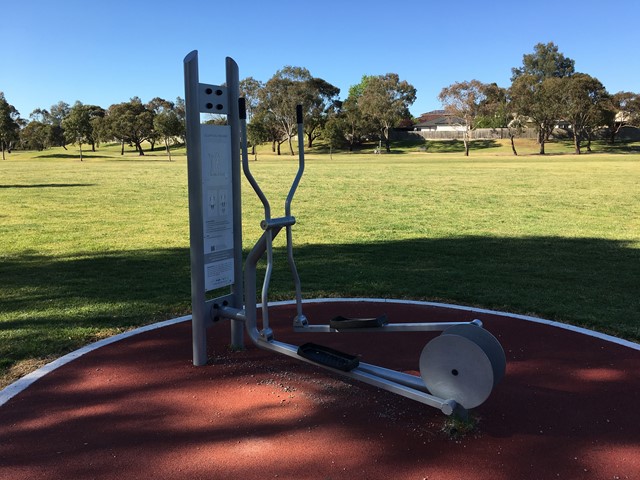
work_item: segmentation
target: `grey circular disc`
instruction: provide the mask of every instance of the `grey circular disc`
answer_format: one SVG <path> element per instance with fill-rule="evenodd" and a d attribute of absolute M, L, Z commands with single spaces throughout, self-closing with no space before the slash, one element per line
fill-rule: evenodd
<path fill-rule="evenodd" d="M 430 393 L 445 400 L 453 400 L 466 409 L 470 409 L 480 405 L 489 397 L 494 385 L 494 369 L 488 356 L 482 348 L 473 341 L 463 336 L 455 334 L 443 334 L 431 340 L 424 347 L 420 357 L 419 365 L 421 377 Z"/>
<path fill-rule="evenodd" d="M 450 327 L 443 331 L 441 335 L 453 334 L 462 336 L 472 341 L 482 348 L 492 364 L 494 376 L 494 387 L 499 383 L 504 376 L 506 368 L 506 357 L 503 348 L 497 339 L 489 332 L 483 328 L 476 325 L 468 324 L 463 324 Z"/>

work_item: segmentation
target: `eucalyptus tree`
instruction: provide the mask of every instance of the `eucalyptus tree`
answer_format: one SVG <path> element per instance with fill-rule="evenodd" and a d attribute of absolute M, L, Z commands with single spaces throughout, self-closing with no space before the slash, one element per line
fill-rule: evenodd
<path fill-rule="evenodd" d="M 21 148 L 29 150 L 36 150 L 41 151 L 50 146 L 48 142 L 49 138 L 50 125 L 47 124 L 39 120 L 34 119 L 28 123 L 25 127 L 20 130 L 20 142 Z"/>
<path fill-rule="evenodd" d="M 278 132 L 274 135 L 270 135 L 274 143 L 278 143 L 278 152 L 283 139 L 288 142 L 290 152 L 293 156 L 292 139 L 297 133 L 296 105 L 302 105 L 307 138 L 309 147 L 313 146 L 313 140 L 317 138 L 339 93 L 339 89 L 322 79 L 313 77 L 307 68 L 300 67 L 286 66 L 274 74 L 258 92 L 258 105 L 252 112 L 253 117 L 259 116 L 260 120 L 264 125 L 266 131 L 272 132 L 275 128 Z"/>
<path fill-rule="evenodd" d="M 306 82 L 305 87 L 307 91 L 306 100 L 303 104 L 305 118 L 304 121 L 304 130 L 307 137 L 307 147 L 312 148 L 314 140 L 321 136 L 323 128 L 330 117 L 335 114 L 339 106 L 338 96 L 340 92 L 340 89 L 320 78 L 312 78 Z"/>
<path fill-rule="evenodd" d="M 78 145 L 80 153 L 80 161 L 83 161 L 83 157 L 82 144 L 86 143 L 90 145 L 93 141 L 91 119 L 91 106 L 82 104 L 80 101 L 77 101 L 70 110 L 66 117 L 62 120 L 62 124 L 67 142 Z"/>
<path fill-rule="evenodd" d="M 18 142 L 21 123 L 21 121 L 19 113 L 15 107 L 7 102 L 3 92 L 0 92 L 0 147 L 2 151 L 2 159 L 5 160 L 5 150 L 11 152 L 12 147 L 17 140 Z"/>
<path fill-rule="evenodd" d="M 528 117 L 534 124 L 538 134 L 539 154 L 545 154 L 545 143 L 551 134 L 557 122 L 563 114 L 562 105 L 562 88 L 563 82 L 558 79 L 573 76 L 575 61 L 561 54 L 553 41 L 546 44 L 541 43 L 535 44 L 533 53 L 523 55 L 523 67 L 512 69 L 512 84 L 510 90 L 510 95 L 519 115 Z"/>
<path fill-rule="evenodd" d="M 377 128 L 380 139 L 385 142 L 386 151 L 390 153 L 390 130 L 396 126 L 404 119 L 411 118 L 409 108 L 414 102 L 416 98 L 416 88 L 404 80 L 400 80 L 399 75 L 395 73 L 388 73 L 384 75 L 363 77 L 360 87 L 351 89 L 357 94 L 357 106 L 363 118 L 368 122 L 372 122 L 374 128 Z"/>
<path fill-rule="evenodd" d="M 155 142 L 159 140 L 163 139 L 163 135 L 155 129 L 155 117 L 159 114 L 166 111 L 170 111 L 174 109 L 174 103 L 160 97 L 155 97 L 148 102 L 145 106 L 148 110 L 152 112 L 153 116 L 154 126 L 151 134 L 148 139 L 151 144 L 151 151 L 154 151 L 155 147 Z"/>
<path fill-rule="evenodd" d="M 50 143 L 54 146 L 62 146 L 66 151 L 66 139 L 62 125 L 62 121 L 69 113 L 71 106 L 63 101 L 59 101 L 59 102 L 51 106 L 48 112 L 49 113 L 48 118 L 51 126 L 50 133 Z"/>
<path fill-rule="evenodd" d="M 563 113 L 564 118 L 570 122 L 573 133 L 575 153 L 581 154 L 581 140 L 594 128 L 603 122 L 606 112 L 609 99 L 609 95 L 602 83 L 597 79 L 587 74 L 577 73 L 569 77 L 562 78 Z"/>
<path fill-rule="evenodd" d="M 575 71 L 575 61 L 567 57 L 560 53 L 557 44 L 550 42 L 545 44 L 539 43 L 534 46 L 534 52 L 530 54 L 524 54 L 522 67 L 516 67 L 512 68 L 512 82 L 521 76 L 526 75 L 532 75 L 539 82 L 547 78 L 555 77 L 559 78 L 571 76 Z"/>
<path fill-rule="evenodd" d="M 465 152 L 465 156 L 469 156 L 471 133 L 476 127 L 476 120 L 480 115 L 481 106 L 487 99 L 486 92 L 488 86 L 475 79 L 470 81 L 457 82 L 447 87 L 443 88 L 438 97 L 444 108 L 451 118 L 457 120 L 463 129 L 463 139 Z"/>
<path fill-rule="evenodd" d="M 261 114 L 261 121 L 278 130 L 277 138 L 286 140 L 289 146 L 290 154 L 294 154 L 292 143 L 292 139 L 297 132 L 296 105 L 304 103 L 305 97 L 303 84 L 312 78 L 308 70 L 303 67 L 286 66 L 282 69 L 277 71 L 266 83 L 264 88 L 260 90 L 260 105 L 266 111 Z M 278 155 L 280 152 L 280 142 L 278 142 Z"/>
<path fill-rule="evenodd" d="M 264 87 L 264 83 L 251 77 L 247 77 L 239 82 L 239 89 L 240 97 L 245 98 L 245 102 L 247 118 L 247 122 L 251 123 L 254 113 L 258 107 L 260 102 L 260 92 Z"/>
<path fill-rule="evenodd" d="M 167 154 L 170 162 L 171 158 L 170 146 L 176 137 L 182 137 L 185 133 L 185 128 L 184 123 L 180 120 L 179 116 L 174 109 L 164 109 L 157 114 L 156 114 L 153 120 L 154 130 L 164 141 Z"/>
<path fill-rule="evenodd" d="M 609 134 L 609 143 L 614 145 L 616 137 L 622 128 L 628 126 L 633 126 L 640 127 L 640 94 L 626 91 L 621 91 L 612 95 L 610 100 L 611 104 L 610 107 L 612 114 L 607 123 Z"/>
<path fill-rule="evenodd" d="M 124 146 L 126 142 L 133 143 L 140 156 L 144 155 L 142 143 L 150 139 L 153 134 L 153 112 L 143 104 L 138 97 L 133 97 L 130 101 L 112 105 L 109 108 L 107 114 L 107 125 L 112 136 L 121 142 L 121 154 L 124 154 Z"/>
<path fill-rule="evenodd" d="M 540 154 L 545 155 L 545 143 L 553 131 L 558 119 L 563 115 L 563 100 L 562 89 L 564 85 L 560 77 L 552 77 L 539 81 L 534 75 L 526 74 L 518 77 L 512 84 L 509 91 L 513 103 L 513 107 L 518 114 L 526 118 L 528 122 L 532 122 L 536 128 Z"/>
<path fill-rule="evenodd" d="M 252 150 L 252 155 L 256 156 L 256 145 L 268 139 L 264 133 L 263 125 L 256 124 L 252 126 L 252 120 L 256 111 L 259 107 L 260 99 L 260 92 L 264 87 L 264 83 L 252 77 L 247 77 L 239 82 L 240 97 L 245 98 L 246 116 L 248 124 L 247 137 Z"/>
<path fill-rule="evenodd" d="M 495 83 L 485 84 L 483 89 L 485 97 L 483 101 L 480 102 L 478 116 L 475 121 L 476 128 L 506 129 L 509 137 L 513 155 L 518 155 L 515 145 L 515 137 L 521 135 L 525 127 L 525 118 L 514 110 L 512 101 L 509 90 L 499 86 Z"/>

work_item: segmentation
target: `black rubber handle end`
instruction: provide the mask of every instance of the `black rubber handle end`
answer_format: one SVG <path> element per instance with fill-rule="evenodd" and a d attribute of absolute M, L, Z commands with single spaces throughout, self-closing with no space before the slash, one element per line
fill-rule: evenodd
<path fill-rule="evenodd" d="M 303 122 L 303 116 L 302 109 L 302 105 L 297 105 L 296 108 L 297 122 L 298 124 L 302 124 Z"/>
<path fill-rule="evenodd" d="M 239 107 L 239 118 L 242 120 L 246 120 L 246 102 L 244 97 L 240 97 L 238 101 Z"/>

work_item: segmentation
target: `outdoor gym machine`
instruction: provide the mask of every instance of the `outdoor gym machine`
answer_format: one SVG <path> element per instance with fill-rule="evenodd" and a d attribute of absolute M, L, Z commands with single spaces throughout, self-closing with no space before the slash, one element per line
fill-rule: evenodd
<path fill-rule="evenodd" d="M 197 50 L 185 56 L 185 102 L 186 106 L 191 268 L 193 365 L 204 365 L 207 361 L 206 333 L 209 327 L 223 319 L 231 320 L 231 346 L 237 348 L 244 347 L 244 330 L 256 345 L 330 370 L 437 408 L 447 415 L 462 414 L 484 402 L 504 375 L 506 364 L 505 354 L 498 340 L 483 328 L 481 321 L 462 322 L 389 323 L 385 316 L 364 319 L 335 316 L 327 325 L 312 325 L 304 315 L 300 280 L 293 256 L 292 226 L 297 222 L 291 211 L 291 205 L 304 170 L 304 146 L 300 140 L 298 170 L 284 203 L 284 216 L 272 217 L 270 203 L 251 172 L 248 159 L 245 103 L 239 96 L 239 76 L 236 61 L 226 58 L 226 86 L 199 83 Z M 426 344 L 419 358 L 420 377 L 359 361 L 357 357 L 320 345 L 308 342 L 298 346 L 277 341 L 270 326 L 268 294 L 273 266 L 273 239 L 285 228 L 287 256 L 295 287 L 296 314 L 293 320 L 293 330 L 298 333 L 396 332 L 439 331 L 443 332 Z M 242 265 L 241 179 L 240 164 L 246 178 L 260 200 L 264 209 L 263 232 Z M 261 329 L 258 324 L 257 283 L 257 265 L 266 253 L 267 264 L 261 291 Z M 207 125 L 200 122 L 200 113 L 227 114 L 227 125 Z M 297 106 L 298 139 L 303 138 L 303 108 Z M 207 300 L 206 292 L 227 287 L 229 294 Z"/>

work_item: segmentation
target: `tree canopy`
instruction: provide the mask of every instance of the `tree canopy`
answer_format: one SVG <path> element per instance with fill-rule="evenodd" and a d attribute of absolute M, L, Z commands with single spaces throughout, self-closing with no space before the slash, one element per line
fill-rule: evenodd
<path fill-rule="evenodd" d="M 11 150 L 12 146 L 19 138 L 20 124 L 20 117 L 19 113 L 13 105 L 9 104 L 5 98 L 4 93 L 0 91 L 0 144 L 2 152 L 2 158 L 5 159 L 5 150 Z"/>
<path fill-rule="evenodd" d="M 534 46 L 534 53 L 523 55 L 523 63 L 522 67 L 517 68 L 512 68 L 512 75 L 511 82 L 515 81 L 519 77 L 525 75 L 531 75 L 539 81 L 547 78 L 556 77 L 564 77 L 571 76 L 574 72 L 575 61 L 565 56 L 559 52 L 558 46 L 551 42 L 545 44 L 539 43 Z"/>
<path fill-rule="evenodd" d="M 574 137 L 576 152 L 580 152 L 582 141 L 591 139 L 596 131 L 607 127 L 610 142 L 614 142 L 617 135 L 626 126 L 640 126 L 640 93 L 619 92 L 611 96 L 598 79 L 575 70 L 575 61 L 561 53 L 556 43 L 536 43 L 532 52 L 523 55 L 521 66 L 512 68 L 511 84 L 508 88 L 476 80 L 458 81 L 442 89 L 438 97 L 444 108 L 464 131 L 465 154 L 469 154 L 469 141 L 475 128 L 508 128 L 514 153 L 513 137 L 525 127 L 536 128 L 541 155 L 545 153 L 545 144 L 558 122 L 571 125 L 567 132 Z M 363 75 L 358 83 L 350 86 L 346 100 L 339 100 L 340 90 L 325 79 L 313 76 L 307 68 L 296 66 L 286 66 L 279 70 L 265 83 L 252 77 L 240 80 L 240 95 L 246 99 L 249 140 L 253 146 L 267 140 L 280 155 L 280 146 L 286 141 L 293 155 L 292 139 L 297 135 L 296 104 L 302 104 L 304 117 L 304 140 L 310 149 L 321 136 L 330 148 L 345 147 L 351 149 L 368 141 L 380 140 L 390 152 L 391 130 L 414 125 L 409 110 L 418 96 L 415 87 L 395 73 L 380 75 Z M 185 105 L 181 97 L 172 102 L 156 96 L 145 105 L 138 97 L 110 106 L 107 110 L 95 105 L 84 105 L 78 101 L 72 107 L 61 101 L 47 109 L 37 108 L 29 115 L 30 123 L 21 119 L 17 111 L 0 92 L 0 137 L 3 153 L 16 147 L 38 149 L 77 143 L 82 154 L 82 144 L 89 144 L 94 151 L 101 141 L 119 140 L 123 155 L 126 144 L 134 146 L 139 155 L 144 155 L 143 144 L 149 142 L 153 151 L 156 142 L 163 140 L 168 154 L 170 145 L 180 140 L 185 141 Z M 226 117 L 221 116 L 215 121 L 226 122 Z"/>
<path fill-rule="evenodd" d="M 482 105 L 487 99 L 486 93 L 488 86 L 475 79 L 474 80 L 462 82 L 457 82 L 447 87 L 443 88 L 438 97 L 451 118 L 459 120 L 461 125 L 464 129 L 463 139 L 465 148 L 465 156 L 469 156 L 469 148 L 470 132 L 476 127 L 475 123 L 480 114 L 480 110 Z"/>
<path fill-rule="evenodd" d="M 390 152 L 390 130 L 398 124 L 402 119 L 410 118 L 409 107 L 415 102 L 417 90 L 405 80 L 400 80 L 399 75 L 395 73 L 388 73 L 384 75 L 363 77 L 360 85 L 351 91 L 357 95 L 356 104 L 361 113 L 363 118 L 371 122 L 373 129 L 379 130 L 381 140 L 385 142 L 386 150 Z"/>

